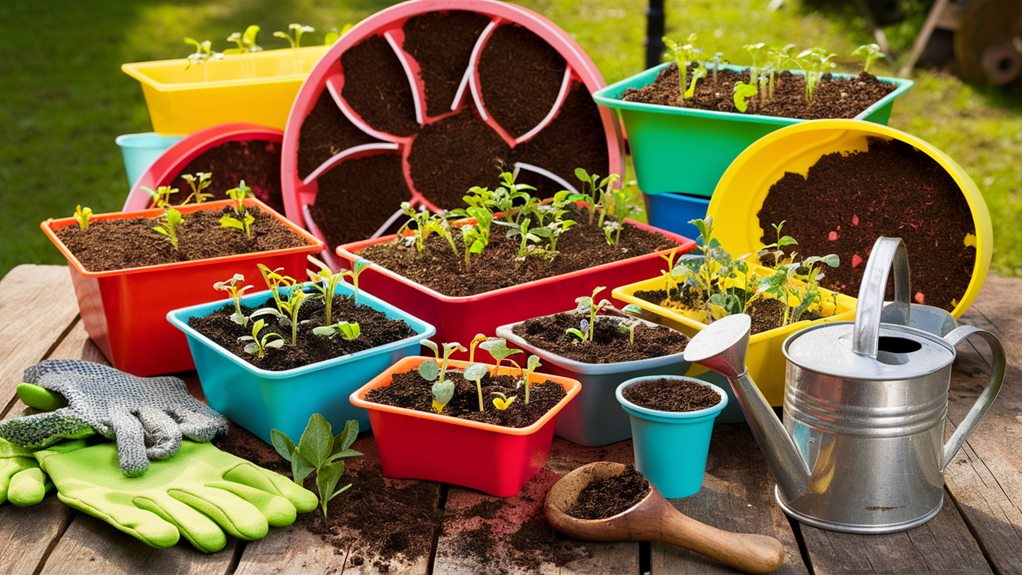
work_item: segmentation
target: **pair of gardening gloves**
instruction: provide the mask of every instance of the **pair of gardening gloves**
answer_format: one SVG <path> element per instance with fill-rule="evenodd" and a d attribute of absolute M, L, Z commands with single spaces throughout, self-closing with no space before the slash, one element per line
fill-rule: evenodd
<path fill-rule="evenodd" d="M 293 524 L 297 513 L 315 510 L 318 497 L 285 477 L 215 448 L 208 441 L 228 431 L 225 417 L 189 395 L 182 380 L 173 377 L 139 378 L 99 364 L 72 360 L 48 360 L 27 369 L 17 393 L 27 405 L 46 412 L 0 422 L 0 501 L 22 506 L 39 503 L 50 488 L 55 487 L 61 502 L 96 517 L 156 548 L 175 546 L 182 536 L 202 552 L 217 552 L 225 547 L 227 534 L 246 540 L 261 539 L 270 528 Z M 98 443 L 87 438 L 98 435 L 115 441 Z"/>

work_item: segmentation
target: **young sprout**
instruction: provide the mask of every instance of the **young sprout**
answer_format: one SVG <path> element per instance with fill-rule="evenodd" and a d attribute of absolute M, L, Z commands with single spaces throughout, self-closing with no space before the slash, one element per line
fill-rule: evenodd
<path fill-rule="evenodd" d="M 761 42 L 758 43 L 743 45 L 743 49 L 750 54 L 752 60 L 752 64 L 750 68 L 750 82 L 755 83 L 759 72 L 759 63 L 763 61 L 765 53 L 767 49 L 765 43 Z"/>
<path fill-rule="evenodd" d="M 773 100 L 775 83 L 775 75 L 781 71 L 785 62 L 794 59 L 794 53 L 796 46 L 790 43 L 782 47 L 770 49 L 768 54 L 771 62 L 768 85 L 768 100 Z"/>
<path fill-rule="evenodd" d="M 497 396 L 492 399 L 493 404 L 499 411 L 504 411 L 516 400 L 517 396 L 511 396 L 510 398 L 505 394 L 501 392 L 491 392 L 491 395 Z"/>
<path fill-rule="evenodd" d="M 315 30 L 312 26 L 304 25 L 297 23 L 291 23 L 288 28 L 289 28 L 288 32 L 276 31 L 273 34 L 274 37 L 285 39 L 289 42 L 291 48 L 296 49 L 300 47 L 303 34 L 314 32 Z"/>
<path fill-rule="evenodd" d="M 862 72 L 868 73 L 873 63 L 878 60 L 886 57 L 886 54 L 881 51 L 879 45 L 875 43 L 862 45 L 853 50 L 850 55 L 862 58 L 864 63 Z"/>
<path fill-rule="evenodd" d="M 275 332 L 259 335 L 266 324 L 264 320 L 260 319 L 253 322 L 251 336 L 243 336 L 239 338 L 238 342 L 248 342 L 244 347 L 244 351 L 262 360 L 268 348 L 279 349 L 283 347 L 285 343 L 283 336 Z"/>
<path fill-rule="evenodd" d="M 318 267 L 319 271 L 307 270 L 308 276 L 313 286 L 319 293 L 324 303 L 325 309 L 325 317 L 327 325 L 332 324 L 332 312 L 333 294 L 335 293 L 336 287 L 342 280 L 344 276 L 344 272 L 335 273 L 322 261 L 310 254 L 307 257 L 308 261 Z M 325 334 L 330 336 L 333 332 Z"/>
<path fill-rule="evenodd" d="M 816 89 L 824 74 L 828 71 L 836 67 L 832 60 L 836 55 L 821 48 L 813 48 L 802 51 L 797 57 L 797 61 L 802 63 L 803 68 L 805 75 L 805 96 L 807 104 L 812 104 Z"/>
<path fill-rule="evenodd" d="M 621 232 L 624 228 L 624 220 L 640 211 L 634 202 L 635 194 L 635 183 L 632 181 L 620 189 L 610 190 L 604 197 L 604 204 L 600 220 L 608 246 L 615 246 L 619 244 Z M 615 219 L 604 221 L 604 216 L 614 216 Z"/>
<path fill-rule="evenodd" d="M 433 398 L 432 403 L 432 407 L 437 414 L 441 414 L 443 410 L 452 398 L 455 390 L 455 385 L 453 381 L 449 380 L 436 381 L 432 386 L 431 391 Z"/>
<path fill-rule="evenodd" d="M 717 82 L 718 72 L 721 68 L 729 62 L 724 58 L 724 54 L 721 52 L 716 52 L 712 59 L 713 64 L 712 69 L 712 76 L 714 84 Z"/>
<path fill-rule="evenodd" d="M 230 279 L 213 283 L 213 289 L 220 291 L 225 291 L 233 300 L 235 311 L 229 318 L 239 325 L 246 326 L 248 322 L 248 318 L 243 313 L 241 307 L 241 298 L 247 290 L 252 289 L 252 285 L 240 286 L 245 280 L 244 275 L 236 272 Z"/>
<path fill-rule="evenodd" d="M 241 179 L 239 182 L 238 186 L 230 189 L 225 192 L 226 195 L 235 202 L 234 209 L 236 214 L 240 216 L 247 211 L 244 205 L 244 200 L 252 196 L 252 188 L 246 185 L 245 180 Z"/>
<path fill-rule="evenodd" d="M 740 81 L 734 85 L 733 94 L 733 100 L 735 107 L 739 112 L 744 113 L 748 109 L 749 99 L 757 94 L 758 90 L 755 83 L 747 83 Z"/>
<path fill-rule="evenodd" d="M 220 220 L 220 226 L 227 228 L 234 228 L 243 231 L 247 238 L 251 239 L 252 235 L 252 228 L 255 218 L 244 206 L 244 200 L 251 195 L 251 188 L 247 186 L 244 180 L 240 180 L 239 185 L 225 192 L 227 196 L 235 202 L 234 208 L 235 216 L 224 214 Z"/>
<path fill-rule="evenodd" d="M 256 42 L 256 38 L 261 28 L 257 25 L 250 25 L 242 32 L 234 32 L 227 37 L 227 41 L 234 43 L 238 47 L 224 50 L 224 54 L 241 54 L 257 52 L 263 50 Z"/>
<path fill-rule="evenodd" d="M 357 420 L 348 420 L 342 431 L 335 436 L 331 424 L 318 412 L 310 417 L 307 425 L 297 445 L 292 439 L 278 429 L 271 429 L 271 442 L 274 448 L 283 459 L 291 463 L 292 479 L 300 487 L 313 472 L 316 476 L 315 481 L 320 507 L 326 521 L 328 503 L 351 487 L 351 482 L 340 488 L 337 487 L 345 469 L 345 459 L 362 456 L 361 452 L 351 448 L 359 433 L 359 425 Z"/>
<path fill-rule="evenodd" d="M 180 177 L 186 181 L 191 189 L 191 194 L 181 204 L 188 204 L 193 198 L 196 204 L 201 204 L 206 200 L 213 197 L 214 194 L 202 191 L 211 186 L 211 178 L 212 174 L 209 172 L 198 172 L 194 174 L 181 174 Z"/>
<path fill-rule="evenodd" d="M 87 231 L 93 211 L 91 208 L 87 207 L 83 208 L 81 205 L 77 205 L 73 216 L 77 221 L 82 231 Z"/>
<path fill-rule="evenodd" d="M 339 322 L 334 324 L 323 326 L 318 326 L 313 328 L 313 333 L 318 336 L 332 338 L 338 335 L 345 341 L 352 341 L 357 339 L 361 333 L 360 325 L 356 322 Z"/>
<path fill-rule="evenodd" d="M 277 317 L 282 325 L 290 325 L 292 330 L 290 345 L 293 347 L 297 345 L 297 339 L 299 322 L 298 320 L 300 309 L 305 302 L 309 299 L 308 294 L 301 289 L 301 286 L 292 286 L 287 299 L 280 298 L 277 302 L 277 309 L 273 308 L 263 308 L 255 311 L 250 317 L 253 318 L 264 315 L 271 315 Z"/>
<path fill-rule="evenodd" d="M 664 259 L 667 264 L 666 269 L 661 272 L 661 276 L 664 280 L 667 289 L 668 297 L 675 290 L 677 289 L 677 281 L 673 272 L 675 268 L 675 259 L 677 256 L 677 249 L 673 249 L 665 253 L 660 254 L 661 259 Z"/>
<path fill-rule="evenodd" d="M 492 193 L 490 200 L 493 208 L 502 213 L 504 221 L 518 224 L 524 214 L 524 210 L 515 208 L 515 203 L 528 204 L 531 196 L 528 192 L 537 190 L 532 185 L 516 183 L 517 171 L 511 172 L 504 171 L 500 175 L 500 185 Z"/>
<path fill-rule="evenodd" d="M 522 350 L 509 348 L 504 338 L 488 338 L 485 342 L 480 343 L 479 347 L 489 353 L 495 359 L 495 366 L 492 374 L 495 378 L 499 374 L 501 363 L 505 360 L 521 369 L 515 361 L 510 359 L 510 356 L 523 353 Z"/>
<path fill-rule="evenodd" d="M 257 266 L 267 287 L 271 292 L 278 310 L 283 313 L 281 288 L 295 285 L 298 281 L 293 278 L 282 274 L 284 267 L 279 267 L 272 270 L 260 262 Z"/>
<path fill-rule="evenodd" d="M 541 241 L 541 237 L 533 231 L 530 231 L 531 223 L 530 219 L 524 219 L 518 226 L 511 229 L 506 233 L 508 238 L 519 237 L 519 248 L 516 257 L 516 261 L 524 261 L 528 256 L 542 251 L 537 248 L 534 244 Z"/>
<path fill-rule="evenodd" d="M 695 43 L 697 39 L 696 33 L 689 34 L 686 44 L 680 44 L 668 38 L 664 37 L 663 42 L 666 47 L 671 58 L 675 63 L 679 76 L 679 92 L 685 99 L 684 95 L 688 86 L 687 73 L 689 65 L 699 57 L 703 50 L 695 47 Z"/>
<path fill-rule="evenodd" d="M 398 230 L 397 236 L 399 241 L 404 241 L 406 245 L 414 245 L 417 252 L 422 253 L 426 250 L 426 242 L 430 235 L 436 234 L 446 240 L 457 258 L 461 255 L 456 246 L 446 218 L 442 215 L 433 214 L 423 206 L 417 210 L 408 202 L 402 202 L 401 209 L 410 219 Z M 410 235 L 405 235 L 406 231 L 410 229 L 413 222 L 415 226 L 414 233 Z"/>
<path fill-rule="evenodd" d="M 684 93 L 684 99 L 690 99 L 694 97 L 698 80 L 699 80 L 707 76 L 707 71 L 704 65 L 701 64 L 693 70 L 690 84 Z"/>
<path fill-rule="evenodd" d="M 212 44 L 210 40 L 200 42 L 190 37 L 186 37 L 182 40 L 187 44 L 194 47 L 195 51 L 187 56 L 186 70 L 190 68 L 193 64 L 204 64 L 211 60 L 223 59 L 223 54 L 212 51 Z"/>
<path fill-rule="evenodd" d="M 466 380 L 475 382 L 477 390 L 479 410 L 480 412 L 484 411 L 484 407 L 481 382 L 482 378 L 488 374 L 488 368 L 485 364 L 477 363 L 473 363 L 464 369 L 463 376 Z"/>
<path fill-rule="evenodd" d="M 629 346 L 634 345 L 634 337 L 635 329 L 642 323 L 637 319 L 627 321 L 623 321 L 618 324 L 619 330 L 622 333 L 626 333 L 629 337 Z M 642 309 L 638 306 L 634 304 L 629 304 L 621 309 L 622 312 L 631 315 L 638 315 L 642 313 Z"/>
<path fill-rule="evenodd" d="M 177 210 L 172 208 L 168 208 L 161 217 L 161 221 L 157 225 L 152 227 L 153 230 L 169 239 L 174 249 L 178 249 L 178 242 L 177 229 L 184 221 L 182 214 Z"/>
<path fill-rule="evenodd" d="M 356 306 L 358 303 L 359 287 L 359 278 L 363 271 L 371 265 L 370 261 L 362 259 L 359 259 L 354 262 L 352 270 L 343 270 L 341 273 L 343 277 L 350 278 L 353 289 L 353 302 Z"/>
<path fill-rule="evenodd" d="M 474 364 L 475 360 L 474 357 L 476 348 L 481 342 L 487 341 L 488 337 L 481 333 L 477 333 L 473 338 L 470 343 L 468 351 L 469 355 L 469 362 Z"/>
<path fill-rule="evenodd" d="M 436 361 L 425 361 L 419 365 L 418 372 L 425 381 L 436 381 L 432 388 L 433 396 L 433 409 L 439 414 L 450 400 L 454 392 L 454 383 L 446 378 L 449 365 L 450 356 L 457 351 L 467 351 L 465 347 L 457 342 L 442 343 L 442 359 L 440 348 L 435 342 L 427 339 L 422 341 L 422 345 L 432 350 Z"/>
<path fill-rule="evenodd" d="M 159 186 L 156 190 L 143 186 L 142 189 L 148 193 L 152 198 L 156 208 L 165 208 L 171 205 L 170 202 L 170 196 L 179 192 L 179 190 L 170 186 Z"/>
<path fill-rule="evenodd" d="M 530 400 L 531 381 L 531 377 L 537 368 L 541 366 L 540 358 L 536 355 L 530 355 L 527 360 L 525 369 L 520 371 L 520 385 L 524 385 L 525 389 L 525 404 L 528 405 Z"/>
<path fill-rule="evenodd" d="M 583 344 L 588 344 L 594 337 L 596 318 L 597 313 L 604 308 L 610 305 L 609 300 L 604 299 L 596 303 L 596 296 L 601 292 L 605 290 L 606 286 L 600 286 L 595 288 L 590 296 L 584 296 L 575 299 L 577 306 L 575 312 L 584 315 L 588 314 L 588 318 L 583 318 L 580 323 L 580 328 L 570 328 L 565 332 L 575 337 Z"/>
<path fill-rule="evenodd" d="M 469 206 L 468 208 L 455 210 L 455 214 L 462 214 L 475 219 L 475 224 L 461 226 L 462 239 L 464 248 L 464 262 L 467 270 L 470 266 L 471 256 L 481 254 L 489 244 L 493 214 L 486 208 L 482 206 Z"/>

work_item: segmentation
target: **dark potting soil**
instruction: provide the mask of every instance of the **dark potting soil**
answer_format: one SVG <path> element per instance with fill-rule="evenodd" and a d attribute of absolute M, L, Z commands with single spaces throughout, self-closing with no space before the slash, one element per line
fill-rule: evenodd
<path fill-rule="evenodd" d="M 701 410 L 716 405 L 721 401 L 721 397 L 713 390 L 707 386 L 688 381 L 679 381 L 662 378 L 660 379 L 640 381 L 625 388 L 622 393 L 625 399 L 639 406 L 660 411 L 677 412 L 685 412 Z"/>
<path fill-rule="evenodd" d="M 403 49 L 419 64 L 425 95 L 426 113 L 430 116 L 436 116 L 450 112 L 453 101 L 468 65 L 472 51 L 481 32 L 492 20 L 479 13 L 455 10 L 456 11 L 430 12 L 409 18 L 403 26 L 404 36 Z"/>
<path fill-rule="evenodd" d="M 567 514 L 580 519 L 592 520 L 608 518 L 624 511 L 636 505 L 650 492 L 650 483 L 632 466 L 628 464 L 620 475 L 594 480 L 581 489 L 574 503 L 566 510 Z"/>
<path fill-rule="evenodd" d="M 482 253 L 472 257 L 470 267 L 466 270 L 462 256 L 456 257 L 445 240 L 434 235 L 426 241 L 427 249 L 421 253 L 397 240 L 368 247 L 360 251 L 359 255 L 416 282 L 449 296 L 467 296 L 567 273 L 676 246 L 674 241 L 658 233 L 625 224 L 618 245 L 609 247 L 600 228 L 586 224 L 586 216 L 580 214 L 573 217 L 579 224 L 567 230 L 561 237 L 558 244 L 558 255 L 552 260 L 539 257 L 529 257 L 519 263 L 515 261 L 519 244 L 513 239 L 508 238 L 496 227 L 490 238 L 490 243 Z M 455 233 L 455 242 L 459 249 L 463 249 L 461 233 Z"/>
<path fill-rule="evenodd" d="M 360 42 L 343 53 L 340 59 L 344 75 L 342 95 L 356 114 L 374 129 L 398 136 L 408 136 L 418 130 L 411 87 L 401 64 L 387 40 L 381 35 L 373 35 Z"/>
<path fill-rule="evenodd" d="M 782 326 L 783 320 L 784 307 L 780 300 L 769 298 L 761 298 L 753 301 L 746 310 L 751 319 L 751 335 L 771 330 Z M 646 290 L 634 292 L 636 297 L 663 307 L 679 311 L 686 311 L 702 309 L 702 302 L 689 291 L 672 290 L 671 298 L 668 299 L 666 290 Z M 814 320 L 824 317 L 820 314 L 812 311 L 803 312 L 802 320 Z M 710 323 L 702 318 L 694 318 L 701 322 Z"/>
<path fill-rule="evenodd" d="M 975 226 L 965 197 L 951 176 L 929 156 L 902 142 L 869 138 L 869 151 L 825 154 L 808 171 L 807 176 L 788 172 L 772 186 L 758 214 L 765 241 L 774 233 L 770 224 L 785 221 L 784 232 L 798 239 L 800 253 L 837 253 L 843 265 L 835 269 L 828 269 L 821 283 L 822 287 L 857 297 L 865 263 L 878 236 L 901 237 L 908 249 L 914 302 L 952 310 L 963 295 L 972 277 L 976 255 L 974 246 L 965 246 L 966 237 L 975 237 Z"/>
<path fill-rule="evenodd" d="M 541 418 L 566 395 L 561 385 L 550 381 L 530 385 L 530 402 L 525 404 L 525 387 L 517 388 L 518 378 L 511 375 L 485 376 L 482 381 L 484 411 L 479 411 L 478 394 L 475 382 L 465 381 L 460 371 L 448 371 L 448 378 L 455 383 L 455 394 L 443 410 L 443 415 L 474 421 L 514 428 L 527 427 Z M 365 397 L 368 401 L 426 412 L 434 413 L 432 406 L 431 382 L 427 382 L 415 371 L 394 375 L 390 385 L 371 390 Z M 497 409 L 492 402 L 496 392 L 518 397 L 504 410 Z"/>
<path fill-rule="evenodd" d="M 634 343 L 630 345 L 628 332 L 622 332 L 620 328 L 627 320 L 621 318 L 601 315 L 597 316 L 593 340 L 583 346 L 576 337 L 565 332 L 570 328 L 579 328 L 580 321 L 589 317 L 588 313 L 564 312 L 553 315 L 530 319 L 514 327 L 513 332 L 530 343 L 542 349 L 576 361 L 598 364 L 616 363 L 660 357 L 683 352 L 689 339 L 678 331 L 662 326 L 651 326 L 640 322 L 634 330 Z"/>
<path fill-rule="evenodd" d="M 358 145 L 375 142 L 376 140 L 355 126 L 340 110 L 327 89 L 323 89 L 313 109 L 302 123 L 297 153 L 298 175 L 303 179 L 330 158 L 347 149 Z"/>
<path fill-rule="evenodd" d="M 226 191 L 237 186 L 242 179 L 255 196 L 279 213 L 284 214 L 284 208 L 281 189 L 281 143 L 263 140 L 245 140 L 226 142 L 209 149 L 190 161 L 169 184 L 179 189 L 171 202 L 182 202 L 190 193 L 191 189 L 188 184 L 180 175 L 208 171 L 211 175 L 211 186 L 203 191 L 214 194 L 212 200 L 228 199 Z"/>
<path fill-rule="evenodd" d="M 560 89 L 567 64 L 555 49 L 534 33 L 519 25 L 511 24 L 496 27 L 488 39 L 480 55 L 478 69 L 481 97 L 487 110 L 504 130 L 516 138 L 528 132 L 546 117 L 555 102 Z"/>
<path fill-rule="evenodd" d="M 470 108 L 466 107 L 462 111 L 423 127 L 412 142 L 407 161 L 411 178 L 417 191 L 439 207 L 450 209 L 463 206 L 462 198 L 470 188 L 482 182 L 492 182 L 497 180 L 501 172 L 507 170 L 511 154 L 509 147 L 495 131 L 474 115 Z"/>
<path fill-rule="evenodd" d="M 239 342 L 238 338 L 251 335 L 251 325 L 241 326 L 229 318 L 234 311 L 233 303 L 228 303 L 220 309 L 205 317 L 194 317 L 189 320 L 189 325 L 235 355 L 262 369 L 279 371 L 307 365 L 380 346 L 412 336 L 415 332 L 402 321 L 389 319 L 382 313 L 362 304 L 356 306 L 351 297 L 338 295 L 333 299 L 332 312 L 332 322 L 348 321 L 358 323 L 361 329 L 360 337 L 348 342 L 339 336 L 329 337 L 319 336 L 312 333 L 313 327 L 326 325 L 325 306 L 320 299 L 309 299 L 300 307 L 297 346 L 290 345 L 292 328 L 281 324 L 275 316 L 260 316 L 267 323 L 260 334 L 278 333 L 288 342 L 281 349 L 268 349 L 261 359 L 244 351 L 246 342 Z M 274 301 L 270 298 L 261 305 L 250 308 L 243 306 L 244 315 L 250 315 L 252 311 L 265 307 L 275 307 Z"/>
<path fill-rule="evenodd" d="M 750 99 L 746 113 L 800 119 L 852 118 L 894 90 L 894 84 L 881 81 L 864 71 L 854 78 L 839 78 L 826 73 L 818 85 L 811 105 L 806 105 L 804 76 L 784 71 L 775 76 L 775 87 L 772 101 L 757 95 Z M 734 105 L 733 88 L 738 81 L 749 82 L 749 69 L 744 70 L 741 74 L 730 70 L 719 70 L 715 80 L 712 71 L 699 81 L 693 98 L 682 100 L 677 67 L 672 64 L 659 73 L 653 83 L 642 88 L 626 90 L 622 100 L 717 111 L 739 113 Z M 687 77 L 691 82 L 691 70 Z"/>
<path fill-rule="evenodd" d="M 306 245 L 306 241 L 274 218 L 256 208 L 248 208 L 256 218 L 251 227 L 253 238 L 247 238 L 242 230 L 220 227 L 219 218 L 224 214 L 234 214 L 232 206 L 219 210 L 205 210 L 184 214 L 184 222 L 178 226 L 177 234 L 179 244 L 176 250 L 167 238 L 151 229 L 160 222 L 158 218 L 137 218 L 93 221 L 85 232 L 76 225 L 68 226 L 55 231 L 57 236 L 89 271 L 95 272 L 143 267 L 169 263 L 199 260 L 225 256 L 276 250 Z"/>
<path fill-rule="evenodd" d="M 310 208 L 312 219 L 323 234 L 324 238 L 331 249 L 341 244 L 370 238 L 395 212 L 399 211 L 401 202 L 408 201 L 411 195 L 403 176 L 401 156 L 395 153 L 382 153 L 346 160 L 317 178 L 317 192 L 315 202 Z M 397 224 L 403 223 L 403 214 Z"/>

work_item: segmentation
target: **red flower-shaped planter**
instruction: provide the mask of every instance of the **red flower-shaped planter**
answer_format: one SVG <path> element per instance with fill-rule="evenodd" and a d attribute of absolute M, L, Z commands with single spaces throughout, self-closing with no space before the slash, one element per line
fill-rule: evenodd
<path fill-rule="evenodd" d="M 406 2 L 375 14 L 344 35 L 314 68 L 295 101 L 285 132 L 282 163 L 282 186 L 286 214 L 332 246 L 382 235 L 400 219 L 399 204 L 405 200 L 435 210 L 460 206 L 463 193 L 473 185 L 495 185 L 501 169 L 519 168 L 519 180 L 537 185 L 545 195 L 572 187 L 576 166 L 604 175 L 623 170 L 623 156 L 615 117 L 592 102 L 591 93 L 604 84 L 601 75 L 579 46 L 562 30 L 541 16 L 519 6 L 488 0 L 434 0 Z"/>

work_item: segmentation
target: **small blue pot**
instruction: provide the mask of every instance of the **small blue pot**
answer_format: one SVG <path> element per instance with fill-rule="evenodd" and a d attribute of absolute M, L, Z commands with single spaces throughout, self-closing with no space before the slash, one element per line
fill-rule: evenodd
<path fill-rule="evenodd" d="M 434 327 L 371 295 L 360 289 L 359 302 L 385 314 L 388 318 L 401 320 L 415 332 L 413 336 L 375 348 L 288 370 L 272 371 L 261 369 L 223 348 L 187 324 L 191 317 L 204 317 L 226 306 L 233 306 L 230 300 L 222 300 L 171 311 L 166 315 L 169 322 L 185 333 L 206 399 L 210 406 L 268 443 L 271 429 L 279 429 L 295 440 L 301 436 L 312 413 L 321 413 L 335 429 L 341 429 L 347 419 L 358 419 L 362 431 L 370 428 L 367 410 L 352 406 L 348 400 L 349 395 L 400 359 L 419 353 L 421 340 L 431 337 L 436 332 Z M 259 305 L 271 296 L 269 290 L 242 297 L 242 305 Z M 334 294 L 353 295 L 354 289 L 348 283 L 339 283 Z"/>
<path fill-rule="evenodd" d="M 648 479 L 666 498 L 680 498 L 692 495 L 698 492 L 702 484 L 714 421 L 718 415 L 728 405 L 728 397 L 725 391 L 719 387 L 696 379 L 679 376 L 646 376 L 628 380 L 616 388 L 617 400 L 630 417 L 636 469 Z M 712 407 L 701 410 L 688 412 L 669 412 L 650 409 L 636 405 L 623 397 L 624 389 L 640 381 L 667 379 L 678 381 L 688 381 L 712 388 L 721 397 L 720 402 Z"/>
<path fill-rule="evenodd" d="M 128 134 L 119 136 L 114 140 L 121 149 L 129 186 L 133 186 L 145 172 L 165 151 L 184 138 L 181 136 L 169 136 L 150 132 L 146 133 Z"/>
<path fill-rule="evenodd" d="M 688 222 L 695 219 L 705 219 L 711 198 L 677 193 L 647 194 L 643 193 L 648 221 L 653 226 L 679 234 L 685 237 L 695 239 L 699 237 L 698 229 Z"/>

